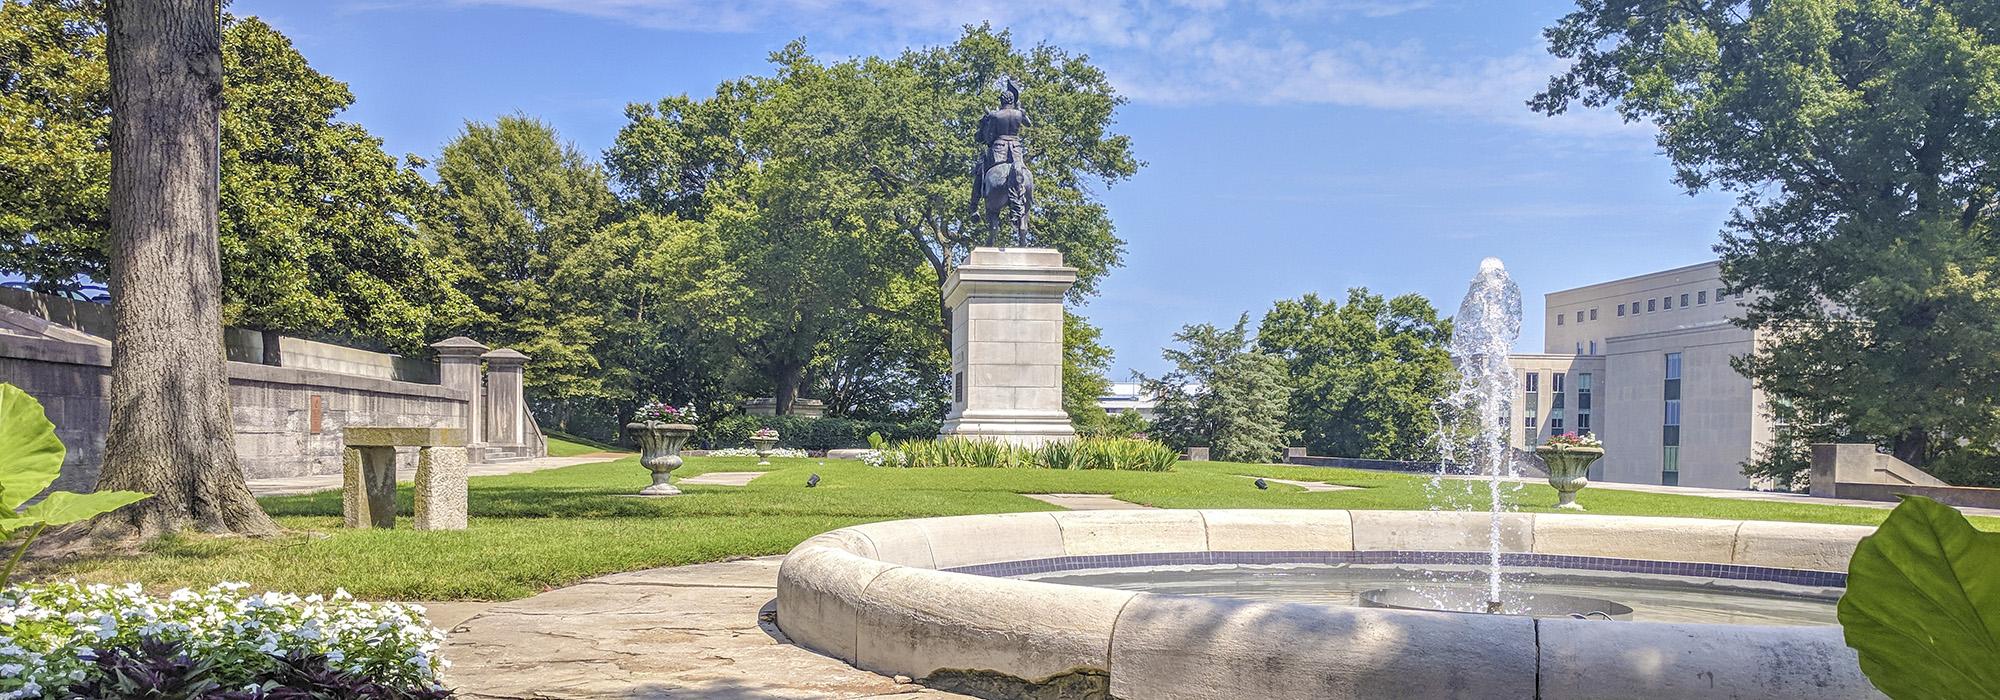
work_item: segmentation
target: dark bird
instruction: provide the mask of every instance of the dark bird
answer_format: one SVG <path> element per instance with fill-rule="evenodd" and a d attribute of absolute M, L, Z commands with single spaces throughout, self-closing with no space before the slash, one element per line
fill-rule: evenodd
<path fill-rule="evenodd" d="M 1268 484 L 1264 478 L 1257 478 L 1254 483 L 1259 490 L 1268 490 Z"/>
<path fill-rule="evenodd" d="M 806 482 L 806 488 L 814 488 L 820 481 L 820 476 L 815 473 L 811 474 Z"/>

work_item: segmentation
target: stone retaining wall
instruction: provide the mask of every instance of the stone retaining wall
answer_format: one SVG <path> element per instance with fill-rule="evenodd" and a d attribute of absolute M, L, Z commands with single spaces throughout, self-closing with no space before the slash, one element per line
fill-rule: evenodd
<path fill-rule="evenodd" d="M 845 528 L 814 537 L 792 550 L 779 570 L 778 625 L 792 640 L 861 668 L 964 689 L 1002 681 L 1016 687 L 1101 683 L 1108 696 L 1129 698 L 1624 697 L 1673 698 L 1880 698 L 1862 675 L 1838 628 L 1582 621 L 1324 606 L 1118 591 L 977 575 L 943 569 L 1052 558 L 1155 553 L 1432 550 L 1483 551 L 1489 522 L 1486 513 L 1383 511 L 1158 510 L 1005 514 L 896 521 Z M 1554 514 L 1507 514 L 1502 523 L 1507 551 L 1737 565 L 1840 572 L 1867 527 L 1760 522 Z"/>
<path fill-rule="evenodd" d="M 314 370 L 229 362 L 238 456 L 249 479 L 340 473 L 340 429 L 349 424 L 424 427 L 455 427 L 463 425 L 468 399 L 464 392 L 437 386 Z M 96 481 L 109 415 L 110 347 L 31 338 L 0 337 L 0 380 L 17 385 L 40 400 L 68 450 L 63 470 L 55 484 L 57 489 L 88 491 Z"/>

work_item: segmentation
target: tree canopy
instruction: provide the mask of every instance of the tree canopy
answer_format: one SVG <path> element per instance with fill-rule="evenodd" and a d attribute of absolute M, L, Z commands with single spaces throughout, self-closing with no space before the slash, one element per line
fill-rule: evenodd
<path fill-rule="evenodd" d="M 1245 314 L 1229 329 L 1207 324 L 1186 325 L 1173 338 L 1184 347 L 1164 349 L 1163 356 L 1173 368 L 1159 378 L 1142 378 L 1141 383 L 1157 401 L 1157 417 L 1153 424 L 1159 438 L 1176 447 L 1207 446 L 1213 459 L 1254 463 L 1272 462 L 1281 457 L 1290 435 L 1285 426 L 1285 413 L 1291 390 L 1287 384 L 1284 360 L 1256 349 L 1248 326 L 1249 316 Z"/>
<path fill-rule="evenodd" d="M 417 172 L 420 162 L 398 163 L 364 127 L 337 119 L 354 100 L 346 85 L 314 70 L 283 35 L 255 18 L 227 18 L 223 39 L 222 189 L 221 222 L 225 322 L 258 329 L 330 335 L 412 351 L 433 339 L 439 322 L 465 309 L 447 271 L 428 258 L 415 227 L 430 210 L 431 188 Z M 39 292 L 64 292 L 105 276 L 109 169 L 109 94 L 102 3 L 86 0 L 15 0 L 0 5 L 0 147 L 0 269 L 18 272 Z"/>
<path fill-rule="evenodd" d="M 1287 419 L 1289 428 L 1299 433 L 1312 454 L 1379 459 L 1413 460 L 1427 458 L 1435 452 L 1429 441 L 1438 426 L 1434 402 L 1448 391 L 1456 375 L 1447 347 L 1452 327 L 1425 298 L 1411 293 L 1387 299 L 1364 288 L 1349 289 L 1345 306 L 1310 293 L 1298 299 L 1277 301 L 1258 327 L 1257 344 L 1262 351 L 1285 361 L 1292 390 Z"/>
<path fill-rule="evenodd" d="M 1658 0 L 1586 0 L 1546 32 L 1552 52 L 1574 63 L 1531 102 L 1535 109 L 1555 115 L 1573 106 L 1613 106 L 1628 120 L 1651 122 L 1681 184 L 1691 192 L 1712 188 L 1737 193 L 1738 206 L 1718 247 L 1731 288 L 1754 293 L 1740 324 L 1759 333 L 1758 351 L 1737 364 L 1795 420 L 1824 430 L 1789 432 L 1789 439 L 1822 439 L 1839 432 L 1881 442 L 1901 459 L 1978 479 L 2000 476 L 1989 458 L 2000 439 L 2000 344 L 2000 247 L 1994 246 L 1996 189 L 2000 186 L 2000 7 L 1985 0 L 1808 0 L 1665 2 Z M 1776 455 L 1796 454 L 1796 445 L 1775 445 Z"/>

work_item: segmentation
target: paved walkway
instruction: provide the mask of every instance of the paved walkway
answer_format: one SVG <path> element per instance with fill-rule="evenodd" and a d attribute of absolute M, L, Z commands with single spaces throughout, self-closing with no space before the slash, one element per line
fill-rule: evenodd
<path fill-rule="evenodd" d="M 609 461 L 629 456 L 623 453 L 596 453 L 588 455 L 569 457 L 545 457 L 504 463 L 471 465 L 468 472 L 472 476 L 486 476 L 522 473 L 589 463 Z M 335 473 L 308 476 L 261 479 L 250 479 L 248 483 L 253 494 L 257 497 L 304 494 L 342 489 L 343 474 Z M 415 469 L 414 460 L 401 460 L 412 464 L 398 469 L 398 481 L 408 481 L 414 478 Z"/>
<path fill-rule="evenodd" d="M 1324 482 L 1291 480 L 1267 477 L 1262 477 L 1266 482 L 1290 485 L 1298 487 L 1308 492 L 1331 492 L 1340 491 L 1359 490 L 1363 487 L 1358 487 L 1334 484 Z M 1261 477 L 1250 475 L 1237 475 L 1246 479 L 1256 479 Z"/>
<path fill-rule="evenodd" d="M 780 556 L 615 574 L 517 601 L 492 606 L 451 629 L 442 653 L 454 663 L 444 679 L 464 698 L 475 700 L 543 698 L 702 698 L 707 700 L 878 699 L 914 700 L 964 697 L 869 673 L 789 643 L 771 621 Z"/>
<path fill-rule="evenodd" d="M 1152 509 L 1152 507 L 1125 501 L 1103 494 L 1020 494 L 1026 497 L 1071 510 L 1107 510 Z"/>
<path fill-rule="evenodd" d="M 734 486 L 746 486 L 749 482 L 767 472 L 712 472 L 676 480 L 676 484 Z"/>

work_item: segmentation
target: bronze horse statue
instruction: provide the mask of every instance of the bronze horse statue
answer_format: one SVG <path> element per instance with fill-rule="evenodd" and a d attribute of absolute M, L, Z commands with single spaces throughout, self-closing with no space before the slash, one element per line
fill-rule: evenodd
<path fill-rule="evenodd" d="M 1033 177 L 1026 164 L 1026 154 L 1019 132 L 1029 125 L 1028 117 L 1018 106 L 1019 90 L 1010 77 L 1003 83 L 1000 107 L 985 114 L 979 122 L 977 140 L 985 147 L 980 163 L 974 168 L 972 206 L 974 215 L 983 218 L 988 228 L 987 246 L 994 246 L 999 240 L 1003 220 L 1011 222 L 1018 246 L 1029 245 L 1029 215 L 1033 202 Z"/>

